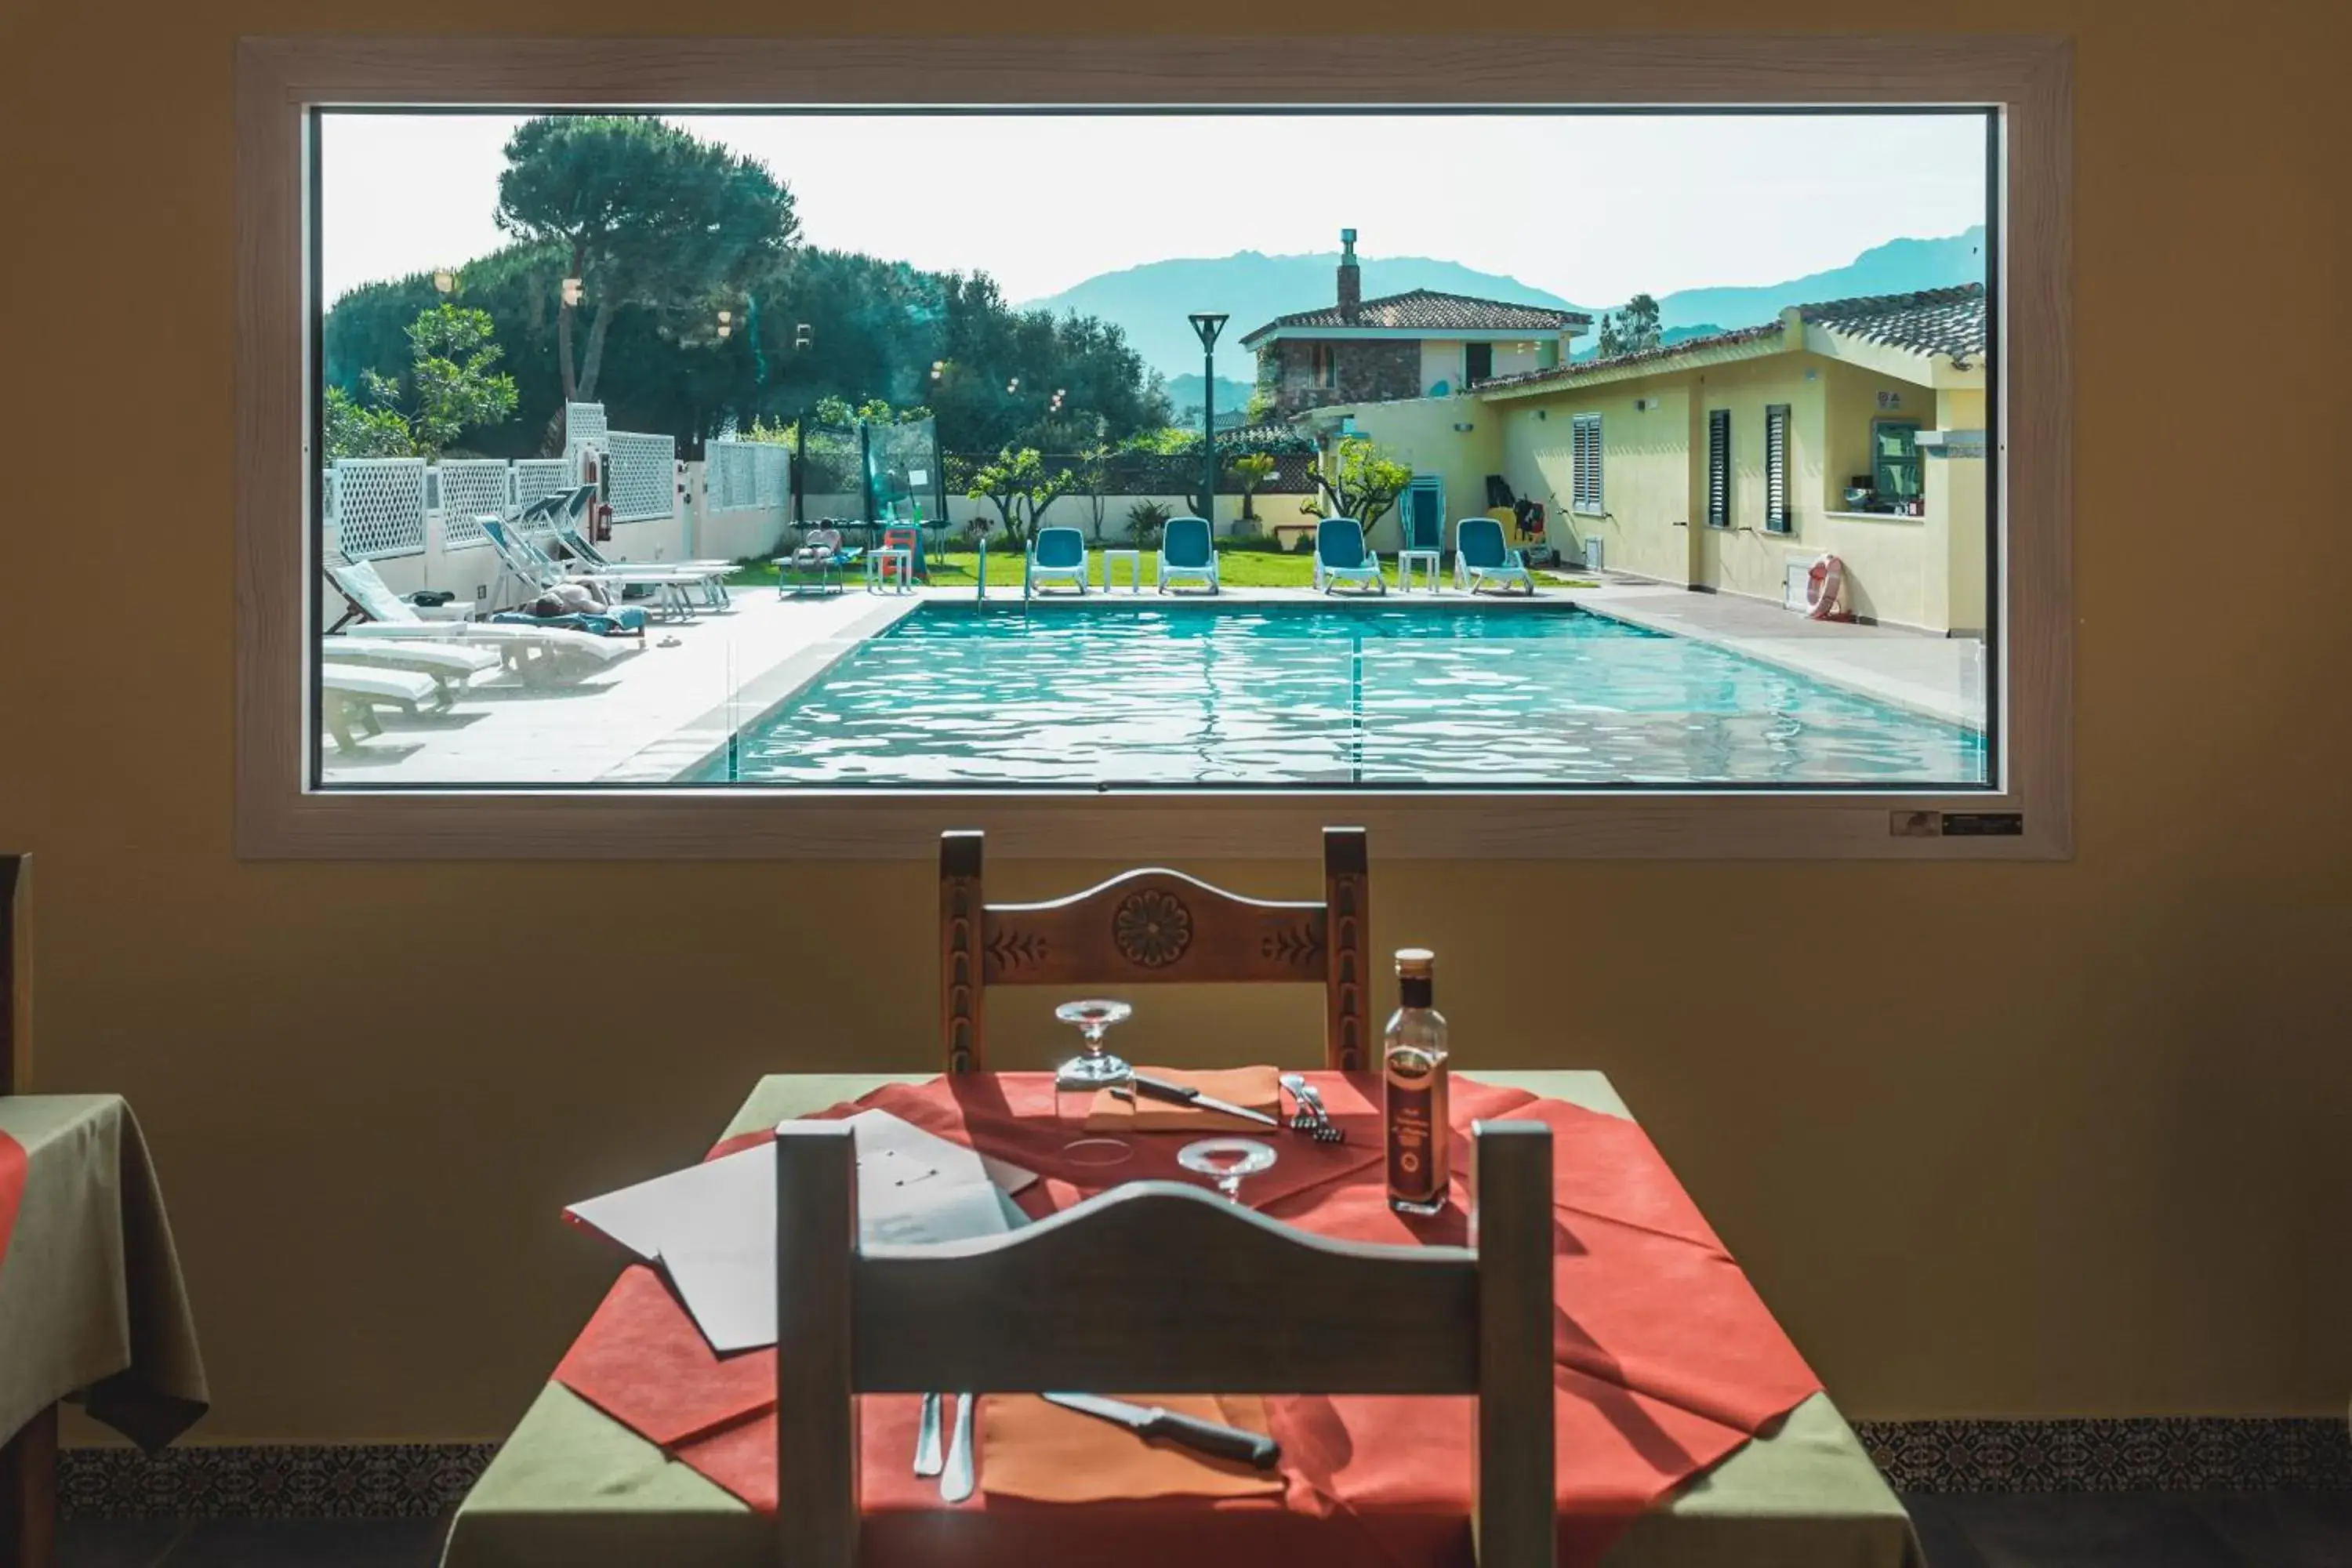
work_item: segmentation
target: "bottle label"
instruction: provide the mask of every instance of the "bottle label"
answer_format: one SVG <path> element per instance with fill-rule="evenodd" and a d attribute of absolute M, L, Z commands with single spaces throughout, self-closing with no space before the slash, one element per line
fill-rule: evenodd
<path fill-rule="evenodd" d="M 1438 1141 L 1446 1136 L 1436 1087 L 1438 1076 L 1415 1064 L 1411 1068 L 1391 1065 L 1386 1081 L 1387 1175 L 1391 1196 L 1422 1205 L 1436 1201 L 1444 1193 L 1447 1180 L 1445 1147 Z"/>

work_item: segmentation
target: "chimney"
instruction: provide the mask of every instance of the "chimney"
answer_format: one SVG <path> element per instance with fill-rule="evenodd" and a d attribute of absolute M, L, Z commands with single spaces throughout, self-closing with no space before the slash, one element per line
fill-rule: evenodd
<path fill-rule="evenodd" d="M 1342 320 L 1352 323 L 1358 317 L 1361 301 L 1360 270 L 1355 254 L 1356 229 L 1343 228 L 1340 235 L 1343 248 L 1337 274 L 1337 300 Z"/>

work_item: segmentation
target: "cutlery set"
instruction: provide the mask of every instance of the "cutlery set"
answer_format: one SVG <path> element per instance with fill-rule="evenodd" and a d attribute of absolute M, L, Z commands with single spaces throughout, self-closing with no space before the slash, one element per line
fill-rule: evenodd
<path fill-rule="evenodd" d="M 1114 1097 L 1130 1100 L 1141 1098 L 1182 1104 L 1278 1130 L 1286 1124 L 1277 1116 L 1208 1096 L 1198 1089 L 1134 1072 L 1126 1085 L 1112 1088 Z M 1319 1142 L 1337 1143 L 1344 1141 L 1344 1132 L 1328 1114 L 1318 1090 L 1298 1073 L 1284 1073 L 1278 1079 L 1297 1106 L 1286 1125 Z"/>
<path fill-rule="evenodd" d="M 967 1500 L 976 1489 L 973 1452 L 973 1423 L 978 1395 L 960 1394 L 953 1426 L 944 1457 L 941 1451 L 942 1394 L 925 1394 L 921 1403 L 912 1474 L 920 1479 L 940 1478 L 941 1500 L 953 1504 Z"/>

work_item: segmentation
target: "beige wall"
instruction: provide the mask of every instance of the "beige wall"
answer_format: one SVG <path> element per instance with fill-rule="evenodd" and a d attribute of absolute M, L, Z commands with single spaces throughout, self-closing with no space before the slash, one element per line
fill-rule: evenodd
<path fill-rule="evenodd" d="M 1947 561 L 1944 581 L 1947 595 L 1941 624 L 1958 632 L 1982 634 L 1988 626 L 1986 609 L 1988 531 L 1985 525 L 1989 467 L 1979 458 L 1928 459 L 1925 466 L 1928 523 L 1942 534 Z M 1982 391 L 1957 388 L 1938 391 L 1937 426 L 1945 430 L 1987 430 L 1987 398 Z"/>
<path fill-rule="evenodd" d="M 1540 399 L 1495 401 L 1488 405 L 1505 417 L 1506 473 L 1517 494 L 1533 496 L 1546 505 L 1554 544 L 1571 554 L 1589 533 L 1602 539 L 1605 566 L 1675 584 L 1691 581 L 1691 499 L 1687 427 L 1692 403 L 1689 385 L 1663 379 L 1655 383 L 1603 384 L 1577 388 Z M 1601 515 L 1580 514 L 1570 510 L 1572 418 L 1587 412 L 1601 415 L 1603 481 Z M 1636 410 L 1634 404 L 1654 398 L 1659 405 Z"/>
<path fill-rule="evenodd" d="M 2343 8 L 2249 0 L 2218 30 L 2206 5 L 1983 0 L 1965 25 L 2078 38 L 2076 858 L 2066 864 L 1418 863 L 1379 854 L 1374 941 L 1433 944 L 1463 1062 L 1609 1069 L 1815 1367 L 1857 1415 L 2286 1411 L 2340 1417 L 2352 1376 L 2345 1145 L 2352 1081 L 2344 970 L 2349 816 L 2341 585 L 2324 571 L 2265 570 L 2242 633 L 2184 645 L 2183 565 L 2207 548 L 2211 497 L 2243 494 L 2245 454 L 2331 451 L 2345 418 L 2341 385 L 2315 380 L 2309 345 L 2347 335 L 2336 153 Z M 516 35 L 843 25 L 743 0 L 645 11 L 613 0 L 416 0 L 395 16 L 338 0 L 222 0 L 209 5 L 13 6 L 0 26 L 13 70 L 0 196 L 21 241 L 0 248 L 10 333 L 0 422 L 58 473 L 103 478 L 16 507 L 0 531 L 11 604 L 0 625 L 0 839 L 39 855 L 37 1086 L 131 1094 L 167 1184 L 218 1405 L 198 1434 L 215 1440 L 490 1438 L 513 1421 L 614 1271 L 612 1257 L 555 1219 L 562 1202 L 695 1155 L 761 1070 L 934 1063 L 935 992 L 922 958 L 936 901 L 924 863 L 240 863 L 231 847 L 231 45 L 237 35 L 340 28 Z M 2180 381 L 2182 300 L 2294 300 L 2296 331 L 2235 334 L 2231 384 L 2276 393 L 2206 398 L 2200 442 L 2150 440 L 2147 390 Z M 1131 1045 L 1145 1058 L 1235 1059 L 1316 1035 L 1312 994 L 1145 999 Z M 887 19 L 903 28 L 1102 28 L 1100 7 L 1028 0 L 987 15 L 922 0 Z M 2265 562 L 2331 560 L 2344 524 L 2324 506 L 2264 508 Z M 1882 31 L 1899 18 L 1862 0 L 1793 0 L 1772 29 Z M 1599 24 L 1601 16 L 1466 0 L 1444 21 L 1472 31 Z M 144 582 L 168 558 L 176 587 L 170 615 L 107 613 L 101 586 Z M 1008 992 L 993 1011 L 1003 1032 L 1042 1059 L 1049 997 Z M 1676 0 L 1639 26 L 1756 26 L 1753 6 Z M 1309 843 L 1291 863 L 1229 873 L 1248 891 L 1298 896 L 1316 885 Z M 1006 866 L 1007 896 L 1073 889 L 1103 867 Z M 1210 34 L 1286 25 L 1234 0 L 1211 0 L 1184 19 Z M 1426 29 L 1425 8 L 1370 0 L 1348 18 L 1364 31 Z"/>
<path fill-rule="evenodd" d="M 1444 482 L 1448 549 L 1452 548 L 1452 524 L 1462 517 L 1485 514 L 1486 475 L 1503 471 L 1502 410 L 1475 398 L 1449 397 L 1345 405 L 1359 431 L 1374 440 L 1389 457 L 1412 466 L 1416 473 L 1438 476 Z M 1393 509 L 1367 531 L 1373 549 L 1387 552 L 1402 547 L 1402 538 L 1401 510 Z M 1457 424 L 1469 426 L 1467 432 L 1455 430 Z"/>

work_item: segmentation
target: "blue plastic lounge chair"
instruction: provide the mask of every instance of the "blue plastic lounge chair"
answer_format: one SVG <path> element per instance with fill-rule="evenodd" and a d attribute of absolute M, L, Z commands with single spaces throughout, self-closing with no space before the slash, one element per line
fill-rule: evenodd
<path fill-rule="evenodd" d="M 1078 529 L 1068 526 L 1039 529 L 1026 558 L 1024 574 L 1024 597 L 1031 595 L 1051 580 L 1074 584 L 1082 596 L 1086 592 L 1087 552 L 1084 536 Z"/>
<path fill-rule="evenodd" d="M 1211 524 L 1195 515 L 1172 518 L 1165 524 L 1158 559 L 1157 585 L 1160 592 L 1169 592 L 1172 579 L 1181 578 L 1204 583 L 1212 595 L 1219 591 L 1218 560 L 1212 542 Z"/>
<path fill-rule="evenodd" d="M 1475 594 L 1481 585 L 1494 584 L 1507 592 L 1515 582 L 1532 595 L 1537 588 L 1518 552 L 1506 546 L 1501 522 L 1490 517 L 1470 517 L 1457 521 L 1455 568 L 1456 587 Z"/>
<path fill-rule="evenodd" d="M 1387 588 L 1377 560 L 1367 552 L 1361 522 L 1350 518 L 1325 518 L 1318 523 L 1314 568 L 1314 585 L 1318 592 L 1328 593 L 1339 583 L 1351 582 L 1384 594 Z"/>

